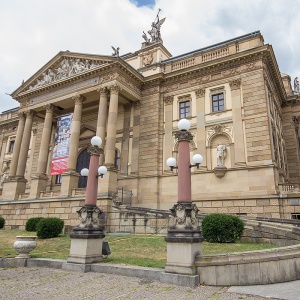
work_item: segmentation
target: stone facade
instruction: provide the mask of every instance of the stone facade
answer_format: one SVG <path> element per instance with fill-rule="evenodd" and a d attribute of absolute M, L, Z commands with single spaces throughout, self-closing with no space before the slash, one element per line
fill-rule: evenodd
<path fill-rule="evenodd" d="M 199 169 L 192 170 L 192 200 L 203 213 L 218 212 L 278 218 L 297 218 L 300 214 L 299 197 L 300 162 L 299 151 L 299 129 L 300 117 L 299 93 L 292 89 L 290 76 L 280 73 L 271 44 L 266 45 L 260 32 L 255 32 L 179 56 L 173 57 L 160 41 L 143 45 L 139 51 L 122 56 L 91 55 L 68 52 L 60 52 L 13 93 L 12 97 L 20 103 L 20 107 L 0 114 L 0 168 L 2 199 L 0 203 L 0 215 L 5 216 L 7 226 L 24 226 L 24 222 L 31 216 L 59 216 L 70 226 L 75 225 L 77 218 L 76 212 L 83 203 L 85 189 L 79 174 L 80 168 L 87 167 L 88 159 L 84 154 L 90 146 L 90 139 L 95 135 L 102 136 L 104 153 L 98 162 L 107 166 L 108 172 L 104 178 L 99 178 L 98 193 L 100 206 L 111 216 L 113 200 L 120 189 L 130 191 L 130 204 L 136 207 L 163 210 L 169 210 L 177 200 L 177 173 L 169 170 L 165 162 L 169 156 L 177 157 L 178 147 L 175 138 L 178 120 L 186 117 L 190 122 L 193 139 L 190 143 L 190 155 L 200 153 L 204 159 Z M 61 179 L 50 174 L 57 117 L 73 113 L 68 166 Z M 223 165 L 219 168 L 217 160 L 217 145 L 224 145 Z"/>

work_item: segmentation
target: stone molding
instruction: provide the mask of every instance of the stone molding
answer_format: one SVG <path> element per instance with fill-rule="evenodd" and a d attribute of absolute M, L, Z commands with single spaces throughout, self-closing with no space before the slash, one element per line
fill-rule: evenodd
<path fill-rule="evenodd" d="M 205 88 L 199 88 L 201 89 L 197 89 L 195 92 L 197 98 L 200 98 L 205 96 Z"/>
<path fill-rule="evenodd" d="M 165 98 L 164 96 L 164 100 L 166 107 L 168 105 L 172 105 L 173 103 L 173 96 L 166 96 Z"/>

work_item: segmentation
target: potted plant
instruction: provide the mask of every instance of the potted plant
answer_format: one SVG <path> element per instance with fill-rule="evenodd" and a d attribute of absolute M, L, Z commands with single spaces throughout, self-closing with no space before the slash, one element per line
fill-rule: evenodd
<path fill-rule="evenodd" d="M 22 235 L 20 236 L 16 236 L 16 241 L 15 241 L 13 246 L 14 248 L 19 254 L 16 258 L 30 258 L 30 257 L 29 253 L 36 248 L 37 244 L 36 240 L 37 238 L 37 236 L 32 236 Z"/>

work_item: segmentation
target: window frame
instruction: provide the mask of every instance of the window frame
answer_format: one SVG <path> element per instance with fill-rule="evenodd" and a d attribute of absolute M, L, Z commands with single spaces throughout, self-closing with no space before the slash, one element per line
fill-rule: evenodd
<path fill-rule="evenodd" d="M 214 88 L 215 89 L 210 89 L 210 109 L 211 113 L 220 113 L 226 111 L 226 97 L 225 88 L 223 85 L 222 87 Z M 214 111 L 214 99 L 213 101 L 214 96 L 216 96 L 220 95 L 223 94 L 223 108 L 222 110 L 218 110 Z M 219 102 L 222 100 L 217 100 L 218 102 L 218 108 L 220 107 Z"/>
<path fill-rule="evenodd" d="M 192 117 L 192 99 L 191 94 L 186 95 L 180 96 L 178 98 L 178 118 L 179 120 L 183 119 L 187 119 Z M 181 108 L 181 105 L 184 103 L 188 103 L 188 106 L 183 106 L 185 107 Z M 185 109 L 184 110 L 184 116 L 181 116 L 181 109 Z M 187 107 L 189 111 L 188 112 L 188 116 L 187 113 Z"/>

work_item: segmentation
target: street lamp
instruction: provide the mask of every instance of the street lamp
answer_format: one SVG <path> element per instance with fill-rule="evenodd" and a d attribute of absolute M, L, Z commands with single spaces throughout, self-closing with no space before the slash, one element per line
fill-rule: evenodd
<path fill-rule="evenodd" d="M 190 164 L 190 149 L 189 144 L 193 139 L 193 135 L 188 131 L 190 128 L 190 122 L 185 119 L 181 119 L 178 123 L 179 131 L 175 133 L 175 137 L 178 142 L 178 165 L 175 158 L 171 157 L 167 159 L 167 164 L 171 170 L 178 169 L 178 202 L 170 209 L 171 213 L 174 218 L 174 224 L 168 229 L 168 233 L 165 239 L 167 243 L 167 263 L 164 272 L 191 275 L 196 274 L 196 269 L 194 264 L 194 260 L 197 255 L 201 254 L 202 243 L 203 239 L 197 217 L 198 213 L 198 209 L 196 205 L 192 203 L 191 194 L 191 167 L 197 167 L 198 169 L 204 158 L 199 154 L 195 154 L 192 159 L 194 164 Z"/>
<path fill-rule="evenodd" d="M 87 181 L 85 201 L 84 205 L 77 211 L 80 220 L 79 224 L 75 227 L 70 235 L 71 239 L 71 243 L 70 254 L 68 258 L 68 262 L 79 263 L 93 263 L 102 261 L 102 249 L 103 239 L 105 236 L 103 232 L 103 227 L 100 221 L 100 216 L 102 212 L 97 206 L 98 177 L 102 178 L 107 171 L 107 167 L 103 166 L 98 167 L 99 163 L 99 155 L 104 152 L 100 147 L 102 141 L 100 137 L 94 136 L 91 140 L 92 147 L 88 151 L 90 155 L 89 169 L 85 168 L 81 170 L 80 175 L 87 177 Z"/>

